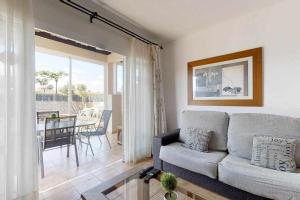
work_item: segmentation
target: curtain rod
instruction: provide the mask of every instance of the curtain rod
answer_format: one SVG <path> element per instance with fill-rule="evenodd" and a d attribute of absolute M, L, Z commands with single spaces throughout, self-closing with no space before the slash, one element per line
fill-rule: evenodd
<path fill-rule="evenodd" d="M 83 13 L 90 16 L 90 23 L 93 23 L 93 20 L 96 19 L 112 27 L 137 39 L 145 43 L 159 46 L 162 50 L 163 48 L 162 46 L 147 39 L 137 34 L 118 24 L 102 16 L 101 16 L 96 12 L 94 12 L 76 3 L 71 0 L 61 0 L 59 1 Z"/>

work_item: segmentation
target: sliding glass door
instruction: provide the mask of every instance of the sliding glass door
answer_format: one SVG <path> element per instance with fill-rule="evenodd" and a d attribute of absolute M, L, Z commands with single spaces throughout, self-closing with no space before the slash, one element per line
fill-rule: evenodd
<path fill-rule="evenodd" d="M 58 110 L 62 114 L 76 114 L 82 118 L 91 119 L 95 119 L 99 118 L 100 112 L 105 108 L 105 96 L 106 92 L 105 81 L 105 72 L 106 64 L 96 61 L 74 57 L 71 55 L 59 55 L 58 53 L 54 53 L 41 51 L 37 51 L 36 54 L 36 103 L 37 111 L 47 111 Z"/>
<path fill-rule="evenodd" d="M 80 117 L 89 119 L 90 118 L 94 119 L 100 117 L 101 112 L 105 106 L 105 83 L 104 79 L 105 73 L 104 65 L 100 65 L 99 63 L 95 63 L 83 61 L 84 60 L 72 59 L 72 86 L 74 91 L 72 95 L 72 102 L 73 110 L 80 115 Z"/>

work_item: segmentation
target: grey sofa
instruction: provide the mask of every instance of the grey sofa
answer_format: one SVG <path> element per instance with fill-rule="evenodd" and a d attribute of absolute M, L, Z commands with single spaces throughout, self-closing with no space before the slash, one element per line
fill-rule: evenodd
<path fill-rule="evenodd" d="M 182 115 L 182 128 L 189 127 L 200 127 L 214 131 L 209 147 L 210 151 L 208 153 L 198 152 L 182 147 L 180 143 L 180 128 L 160 136 L 154 137 L 153 142 L 153 149 L 154 167 L 165 171 L 169 171 L 185 179 L 222 195 L 231 199 L 243 200 L 246 199 L 284 199 L 295 200 L 300 199 L 300 173 L 290 173 L 273 170 L 250 165 L 253 135 L 270 135 L 291 138 L 296 138 L 300 143 L 300 121 L 294 118 L 273 115 L 261 114 L 234 114 L 230 116 L 226 113 L 222 112 L 200 111 L 185 111 Z M 296 151 L 296 159 L 297 167 L 300 167 L 300 144 L 297 144 Z"/>

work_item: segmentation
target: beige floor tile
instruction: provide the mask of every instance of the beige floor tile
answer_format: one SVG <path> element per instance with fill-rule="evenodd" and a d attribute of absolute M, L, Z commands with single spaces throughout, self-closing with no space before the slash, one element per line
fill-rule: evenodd
<path fill-rule="evenodd" d="M 86 146 L 84 146 L 78 150 L 80 166 L 76 167 L 76 161 L 74 152 L 74 148 L 70 148 L 70 157 L 66 158 L 67 149 L 64 147 L 44 152 L 45 178 L 40 179 L 40 200 L 80 200 L 80 194 L 104 181 L 109 179 L 136 166 L 149 165 L 152 161 L 147 160 L 137 164 L 125 164 L 122 160 L 122 146 L 118 145 L 115 138 L 116 136 L 114 135 L 109 137 L 113 148 L 110 149 L 104 137 L 102 140 L 102 146 L 97 138 L 92 138 L 92 143 L 95 155 L 93 157 L 89 149 L 86 155 Z M 121 192 L 115 194 L 114 199 L 124 199 Z"/>

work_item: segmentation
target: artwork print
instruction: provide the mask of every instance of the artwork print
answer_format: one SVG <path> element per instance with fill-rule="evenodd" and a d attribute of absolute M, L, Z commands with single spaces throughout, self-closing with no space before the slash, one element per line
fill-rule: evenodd
<path fill-rule="evenodd" d="M 252 49 L 242 51 L 219 56 L 192 61 L 187 63 L 188 77 L 188 105 L 223 106 L 263 106 L 263 76 L 262 47 L 258 48 Z"/>
<path fill-rule="evenodd" d="M 203 99 L 247 99 L 252 98 L 251 76 L 252 72 L 252 58 L 251 57 L 247 58 L 234 60 L 227 62 L 223 62 L 200 66 L 194 67 L 193 72 L 193 99 L 199 100 Z"/>

